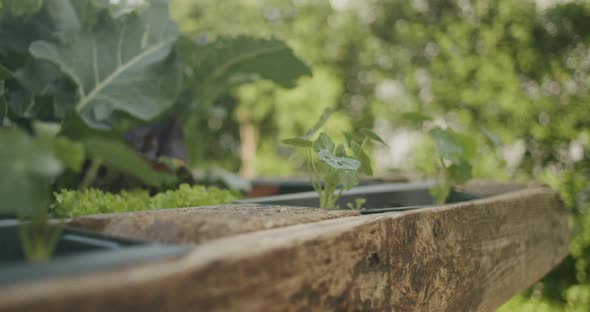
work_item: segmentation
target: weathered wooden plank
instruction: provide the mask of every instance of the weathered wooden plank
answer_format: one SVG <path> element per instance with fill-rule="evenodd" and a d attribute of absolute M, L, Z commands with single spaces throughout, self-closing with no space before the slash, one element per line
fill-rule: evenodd
<path fill-rule="evenodd" d="M 108 235 L 167 243 L 184 243 L 199 244 L 207 241 L 237 234 L 324 220 L 349 216 L 359 215 L 359 211 L 300 208 L 295 209 L 281 206 L 257 205 L 226 205 L 220 206 L 157 210 L 128 213 L 119 213 L 85 216 L 79 217 L 68 221 L 68 225 L 88 229 Z M 505 193 L 539 185 L 524 183 L 513 183 L 479 182 L 475 181 L 461 186 L 459 190 L 481 196 L 489 196 Z"/>
<path fill-rule="evenodd" d="M 567 254 L 567 242 L 569 238 L 568 215 L 561 205 L 555 193 L 546 188 L 531 188 L 492 198 L 435 208 L 399 213 L 345 217 L 254 232 L 209 241 L 197 246 L 188 256 L 164 263 L 155 263 L 118 271 L 25 285 L 0 290 L 0 311 L 127 311 L 131 310 L 178 311 L 311 311 L 330 310 L 353 311 L 490 311 L 543 276 Z"/>
<path fill-rule="evenodd" d="M 128 213 L 120 213 L 86 216 L 79 217 L 68 221 L 68 225 L 92 230 L 107 235 L 167 243 L 181 243 L 200 244 L 215 239 L 238 234 L 330 219 L 351 216 L 360 215 L 359 211 L 345 210 L 332 210 L 261 205 L 228 205 L 219 206 L 158 210 Z"/>

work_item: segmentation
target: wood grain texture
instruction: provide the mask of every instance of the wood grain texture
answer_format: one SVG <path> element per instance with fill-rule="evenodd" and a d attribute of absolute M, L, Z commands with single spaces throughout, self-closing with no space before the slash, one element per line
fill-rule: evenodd
<path fill-rule="evenodd" d="M 244 233 L 342 217 L 360 215 L 359 211 L 345 210 L 331 210 L 296 207 L 298 208 L 278 206 L 241 204 L 243 205 L 232 205 L 158 210 L 127 213 L 120 213 L 85 216 L 79 217 L 66 222 L 70 226 L 96 231 L 106 235 L 166 243 L 180 243 L 199 244 L 219 238 Z"/>
<path fill-rule="evenodd" d="M 359 211 L 314 209 L 301 207 L 296 208 L 271 205 L 249 205 L 244 204 L 218 206 L 157 210 L 126 213 L 118 213 L 83 216 L 67 221 L 68 225 L 98 232 L 107 235 L 134 239 L 167 243 L 181 243 L 200 244 L 211 240 L 233 235 L 299 224 L 349 216 L 361 215 Z M 458 187 L 458 190 L 480 196 L 489 196 L 540 186 L 536 184 L 484 182 L 476 181 Z"/>
<path fill-rule="evenodd" d="M 486 199 L 408 212 L 344 217 L 253 232 L 208 241 L 199 245 L 187 256 L 166 262 L 154 263 L 122 270 L 0 289 L 0 311 L 490 311 L 539 279 L 566 256 L 569 236 L 568 214 L 553 191 L 543 187 L 536 187 Z"/>

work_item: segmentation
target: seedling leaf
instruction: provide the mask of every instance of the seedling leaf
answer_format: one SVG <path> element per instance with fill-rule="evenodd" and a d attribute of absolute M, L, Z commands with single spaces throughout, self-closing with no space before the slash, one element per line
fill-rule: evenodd
<path fill-rule="evenodd" d="M 306 135 L 306 137 L 311 137 L 322 127 L 323 127 L 331 115 L 334 111 L 334 109 L 330 107 L 326 107 L 328 108 L 325 108 L 322 114 L 318 120 L 314 125 L 313 127 L 309 129 Z"/>
<path fill-rule="evenodd" d="M 338 180 L 341 184 L 341 185 L 345 190 L 349 190 L 350 189 L 354 186 L 358 184 L 358 177 L 357 170 L 338 170 L 337 172 Z"/>
<path fill-rule="evenodd" d="M 370 176 L 374 173 L 372 168 L 370 159 L 368 155 L 362 150 L 361 146 L 357 143 L 353 141 L 351 145 L 351 149 L 354 155 L 361 163 L 361 170 L 365 175 Z"/>
<path fill-rule="evenodd" d="M 356 142 L 360 143 L 362 142 L 362 138 L 355 134 L 350 132 L 343 131 L 342 134 L 344 135 L 347 142 L 348 147 L 352 147 L 352 142 Z"/>
<path fill-rule="evenodd" d="M 326 133 L 321 133 L 318 138 L 314 141 L 313 147 L 316 152 L 319 152 L 323 150 L 327 150 L 330 153 L 334 153 L 335 147 L 335 145 L 330 138 Z"/>
<path fill-rule="evenodd" d="M 366 128 L 363 128 L 358 131 L 361 133 L 361 134 L 370 139 L 373 141 L 378 142 L 384 145 L 389 148 L 389 147 L 384 141 L 381 137 L 371 130 Z"/>
<path fill-rule="evenodd" d="M 457 133 L 450 129 L 444 129 L 436 127 L 429 131 L 429 135 L 433 141 L 438 152 L 446 159 L 454 163 L 458 163 L 464 160 L 469 160 L 475 156 L 476 150 L 476 143 L 471 137 Z"/>
<path fill-rule="evenodd" d="M 468 180 L 472 177 L 472 167 L 469 163 L 465 162 L 461 162 L 457 164 L 452 164 L 448 169 L 451 179 L 456 183 L 462 183 Z"/>
<path fill-rule="evenodd" d="M 64 137 L 57 137 L 53 143 L 53 148 L 56 155 L 64 164 L 66 167 L 75 172 L 80 172 L 85 156 L 84 146 L 81 143 L 72 141 Z"/>
<path fill-rule="evenodd" d="M 344 170 L 351 170 L 356 171 L 361 167 L 361 163 L 354 159 L 346 157 L 338 157 L 334 155 L 327 150 L 324 149 L 319 151 L 318 155 L 320 160 L 329 166 L 335 169 Z"/>

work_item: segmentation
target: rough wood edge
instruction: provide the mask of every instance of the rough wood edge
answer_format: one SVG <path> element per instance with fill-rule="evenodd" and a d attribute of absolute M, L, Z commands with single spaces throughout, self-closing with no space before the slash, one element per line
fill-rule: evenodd
<path fill-rule="evenodd" d="M 193 309 L 208 311 L 238 310 L 243 311 L 372 310 L 421 311 L 490 311 L 539 279 L 566 256 L 569 236 L 568 213 L 562 207 L 555 193 L 545 188 L 532 188 L 483 200 L 416 211 L 342 218 L 279 228 L 223 238 L 198 246 L 186 257 L 165 263 L 155 263 L 122 271 L 88 275 L 52 282 L 42 282 L 5 289 L 0 292 L 0 311 L 68 311 L 141 310 L 178 311 Z"/>
<path fill-rule="evenodd" d="M 124 213 L 117 213 L 83 216 L 67 221 L 68 225 L 94 231 L 111 236 L 166 243 L 199 244 L 223 237 L 268 229 L 349 216 L 359 215 L 361 211 L 349 210 L 330 210 L 299 207 L 295 209 L 291 207 L 248 204 L 230 205 L 154 210 Z M 460 190 L 480 196 L 491 196 L 504 193 L 508 193 L 531 187 L 538 187 L 538 184 L 522 183 L 503 183 L 484 181 L 475 181 L 456 187 Z"/>
<path fill-rule="evenodd" d="M 201 244 L 208 241 L 228 236 L 269 229 L 350 216 L 360 215 L 360 211 L 348 210 L 331 210 L 297 207 L 298 208 L 278 206 L 246 204 L 232 205 L 156 210 L 138 212 L 83 216 L 68 221 L 67 225 L 98 232 L 105 235 L 165 243 L 186 244 Z"/>

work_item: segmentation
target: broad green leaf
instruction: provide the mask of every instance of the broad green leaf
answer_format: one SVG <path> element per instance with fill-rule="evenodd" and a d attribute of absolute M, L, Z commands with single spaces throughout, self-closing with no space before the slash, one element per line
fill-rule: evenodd
<path fill-rule="evenodd" d="M 365 175 L 369 176 L 373 175 L 373 171 L 370 158 L 361 147 L 357 142 L 353 141 L 351 144 L 351 149 L 355 158 L 357 158 L 361 163 L 361 170 Z"/>
<path fill-rule="evenodd" d="M 473 137 L 460 133 L 452 132 L 454 140 L 459 147 L 460 145 L 462 152 L 462 159 L 467 161 L 471 161 L 476 155 L 477 151 L 477 143 Z"/>
<path fill-rule="evenodd" d="M 362 143 L 362 138 L 360 137 L 356 134 L 349 132 L 343 131 L 342 134 L 344 135 L 347 142 L 347 144 L 351 149 L 352 147 L 352 142 Z"/>
<path fill-rule="evenodd" d="M 33 61 L 15 71 L 14 76 L 18 83 L 28 91 L 33 94 L 44 95 L 42 96 L 49 95 L 53 83 L 62 77 L 62 75 L 57 67 L 50 63 L 41 60 Z"/>
<path fill-rule="evenodd" d="M 335 169 L 342 170 L 352 170 L 356 172 L 361 166 L 360 162 L 354 159 L 346 157 L 338 157 L 334 155 L 327 150 L 324 149 L 319 151 L 318 156 L 319 156 L 319 160 L 331 167 Z"/>
<path fill-rule="evenodd" d="M 90 127 L 76 114 L 69 114 L 65 119 L 62 124 L 60 135 L 62 135 L 76 141 L 81 141 L 86 138 L 95 137 L 115 140 L 120 138 L 124 135 L 125 131 L 117 127 L 112 129 L 108 131 L 101 129 L 95 129 Z"/>
<path fill-rule="evenodd" d="M 87 138 L 83 143 L 89 157 L 100 160 L 106 166 L 139 179 L 145 183 L 154 186 L 158 186 L 167 181 L 172 176 L 154 170 L 149 166 L 147 162 L 143 159 L 133 150 L 124 143 L 116 140 L 103 138 Z"/>
<path fill-rule="evenodd" d="M 45 0 L 45 10 L 53 23 L 55 37 L 56 37 L 65 42 L 74 37 L 81 29 L 81 21 L 75 9 L 74 3 L 79 2 L 86 2 L 90 3 L 93 1 L 85 0 Z"/>
<path fill-rule="evenodd" d="M 450 129 L 444 129 L 436 127 L 429 131 L 429 135 L 433 141 L 438 152 L 446 159 L 454 163 L 457 163 L 463 160 L 469 161 L 474 157 L 477 149 L 475 140 L 468 136 L 457 133 Z"/>
<path fill-rule="evenodd" d="M 56 157 L 60 159 L 67 168 L 75 172 L 80 172 L 83 163 L 85 159 L 85 154 L 84 147 L 81 143 L 72 141 L 64 137 L 58 137 L 54 139 L 53 146 L 54 152 Z"/>
<path fill-rule="evenodd" d="M 389 146 L 385 143 L 381 137 L 371 130 L 366 128 L 363 128 L 358 131 L 361 133 L 361 134 L 373 141 L 378 142 L 384 145 L 389 148 Z"/>
<path fill-rule="evenodd" d="M 448 130 L 436 127 L 429 131 L 429 135 L 433 141 L 437 150 L 441 155 L 443 157 L 453 162 L 459 162 L 462 157 L 462 151 L 461 147 L 457 145 L 451 132 Z"/>
<path fill-rule="evenodd" d="M 2 51 L 2 60 L 6 66 L 12 70 L 19 68 L 27 64 L 31 59 L 30 55 L 28 51 L 31 43 L 37 40 L 51 40 L 64 38 L 67 34 L 61 32 L 68 27 L 59 26 L 69 21 L 65 13 L 69 11 L 62 8 L 54 9 L 54 4 L 58 2 L 65 2 L 70 3 L 69 0 L 41 0 L 37 1 L 23 0 L 9 0 L 6 4 L 4 9 L 0 12 L 0 51 Z M 28 16 L 18 16 L 12 13 L 10 9 L 10 2 L 19 5 L 35 4 L 27 15 Z M 40 10 L 36 9 L 36 4 L 44 4 Z M 80 1 L 71 1 L 76 3 L 89 1 L 84 0 Z"/>
<path fill-rule="evenodd" d="M 108 1 L 107 5 L 109 9 L 109 12 L 113 18 L 120 18 L 125 15 L 143 10 L 149 8 L 149 1 Z M 100 0 L 103 2 L 107 2 L 104 0 Z"/>
<path fill-rule="evenodd" d="M 64 94 L 72 94 L 71 89 L 65 86 L 66 81 L 63 79 L 63 75 L 55 65 L 43 60 L 31 59 L 26 65 L 19 68 L 13 73 L 13 80 L 18 83 L 13 83 L 8 100 L 8 104 L 12 113 L 19 117 L 26 118 L 52 120 L 60 120 L 68 106 L 71 100 L 66 102 L 62 100 Z"/>
<path fill-rule="evenodd" d="M 197 98 L 195 104 L 206 107 L 210 105 L 221 95 L 228 92 L 231 88 L 241 84 L 256 81 L 262 79 L 268 79 L 283 87 L 293 87 L 301 76 L 311 75 L 311 69 L 304 62 L 300 60 L 284 42 L 274 39 L 264 39 L 242 36 L 236 37 L 222 37 L 212 41 L 197 39 L 188 39 L 182 40 L 179 46 L 184 63 L 189 65 L 192 69 L 188 76 L 191 85 L 196 89 L 195 94 Z"/>
<path fill-rule="evenodd" d="M 448 169 L 449 174 L 453 182 L 458 183 L 462 183 L 467 181 L 472 178 L 472 167 L 469 163 L 465 162 L 461 162 L 456 164 L 452 164 Z"/>
<path fill-rule="evenodd" d="M 347 190 L 351 189 L 353 187 L 358 184 L 358 175 L 357 170 L 338 170 L 337 172 L 338 180 L 344 189 Z"/>
<path fill-rule="evenodd" d="M 313 143 L 313 142 L 307 139 L 303 138 L 289 138 L 281 141 L 285 144 L 301 147 L 311 147 Z"/>
<path fill-rule="evenodd" d="M 90 126 L 99 128 L 111 126 L 110 120 L 115 111 L 121 111 L 142 120 L 150 120 L 171 106 L 176 98 L 180 86 L 179 74 L 174 65 L 167 61 L 178 36 L 178 30 L 168 16 L 166 3 L 157 1 L 147 10 L 127 15 L 120 20 L 115 21 L 105 18 L 91 29 L 82 31 L 65 45 L 42 40 L 33 42 L 29 50 L 34 57 L 54 63 L 76 85 L 78 98 L 74 106 L 76 110 Z"/>
<path fill-rule="evenodd" d="M 25 217 L 35 215 L 42 209 L 47 209 L 49 202 L 49 188 L 51 181 L 62 172 L 63 168 L 60 161 L 49 152 L 40 148 L 30 136 L 17 129 L 0 129 L 0 152 L 0 195 L 2 202 L 0 206 L 0 214 L 18 214 Z"/>
<path fill-rule="evenodd" d="M 59 159 L 58 159 L 48 151 L 44 151 L 43 153 L 34 153 L 28 156 L 30 157 L 28 167 L 30 172 L 36 175 L 43 177 L 50 178 L 57 177 L 64 169 L 63 165 Z"/>
<path fill-rule="evenodd" d="M 335 145 L 330 138 L 326 133 L 321 133 L 318 138 L 314 141 L 313 146 L 314 151 L 319 152 L 323 150 L 325 150 L 329 152 L 330 153 L 334 153 L 335 147 Z"/>
<path fill-rule="evenodd" d="M 46 150 L 50 150 L 66 167 L 76 172 L 80 172 L 82 164 L 85 158 L 85 153 L 83 145 L 79 142 L 75 142 L 63 136 L 58 136 L 61 130 L 61 124 L 57 123 L 35 121 L 33 124 L 33 130 L 34 128 L 36 138 L 35 143 Z"/>
<path fill-rule="evenodd" d="M 334 111 L 334 109 L 330 107 L 326 107 L 322 113 L 322 114 L 316 123 L 315 123 L 313 127 L 309 129 L 306 135 L 306 137 L 311 137 L 322 127 L 323 127 L 331 115 Z"/>

